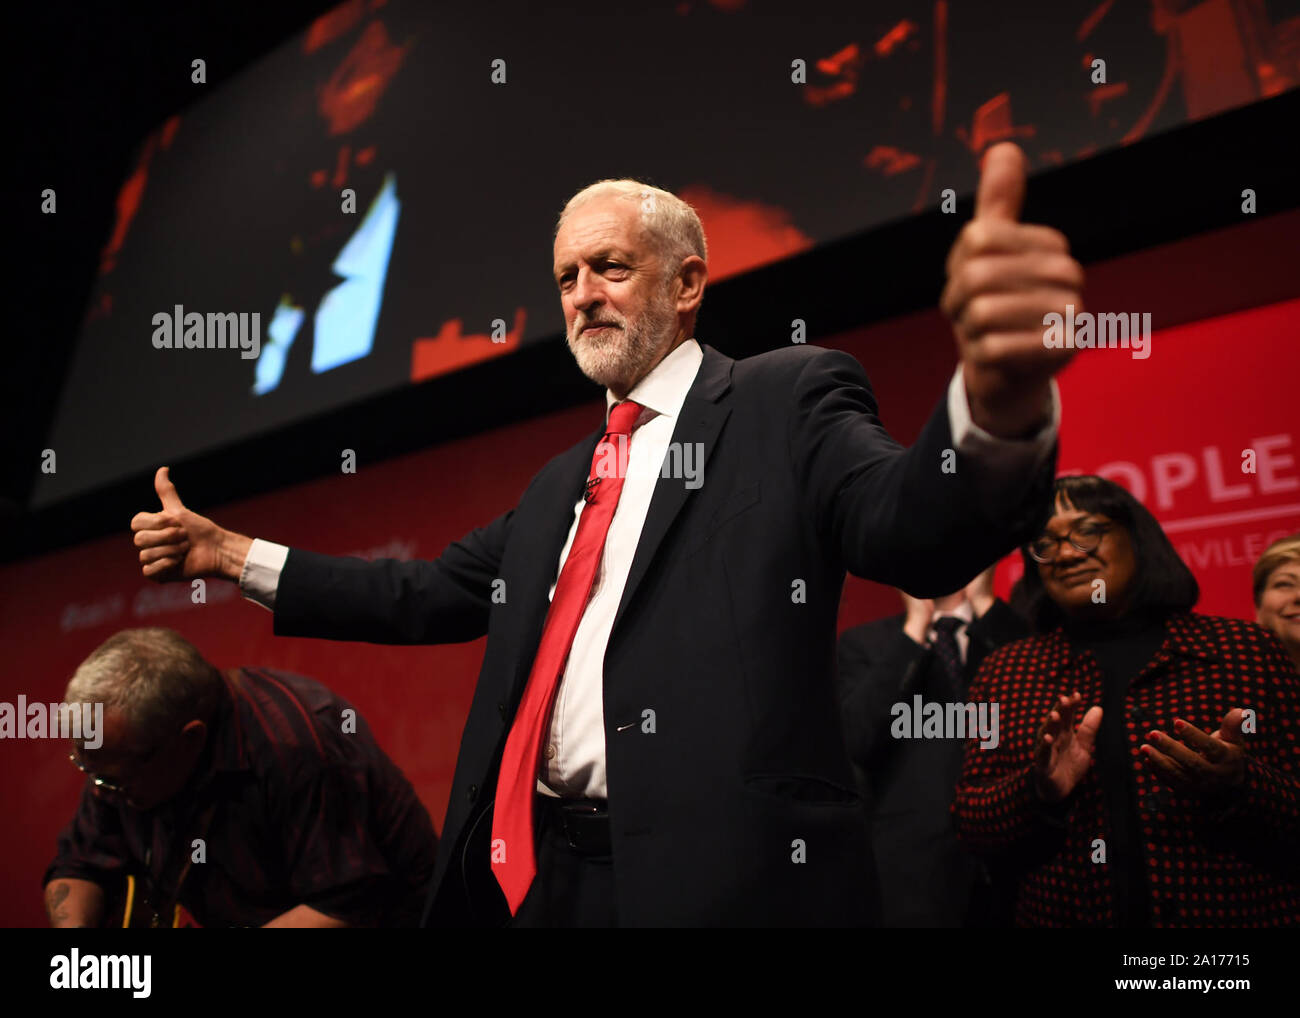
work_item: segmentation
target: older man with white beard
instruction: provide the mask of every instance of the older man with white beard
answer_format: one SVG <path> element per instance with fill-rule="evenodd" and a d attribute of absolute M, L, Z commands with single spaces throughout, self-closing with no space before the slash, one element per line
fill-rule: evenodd
<path fill-rule="evenodd" d="M 277 634 L 395 643 L 453 642 L 489 636 L 462 742 L 426 919 L 429 923 L 498 925 L 859 924 L 872 921 L 875 893 L 866 824 L 842 739 L 833 683 L 837 607 L 846 570 L 926 597 L 953 589 L 1033 533 L 1052 476 L 1059 405 L 1051 378 L 1073 354 L 1043 345 L 1043 315 L 1081 302 L 1082 272 L 1057 231 L 1016 222 L 1026 182 L 1023 155 L 1011 144 L 988 152 L 973 218 L 952 248 L 942 306 L 953 322 L 962 362 L 916 445 L 906 451 L 885 432 L 862 367 L 848 354 L 800 344 L 737 362 L 693 338 L 707 279 L 707 247 L 698 216 L 680 198 L 635 181 L 601 181 L 572 197 L 556 226 L 553 267 L 570 347 L 583 373 L 606 389 L 606 418 L 586 439 L 547 463 L 511 510 L 452 544 L 433 562 L 363 561 L 328 557 L 235 534 L 185 508 L 163 467 L 155 479 L 162 511 L 140 513 L 131 521 L 144 575 L 160 581 L 224 576 L 274 613 Z M 675 445 L 701 448 L 705 484 L 694 486 L 657 468 Z M 612 443 L 628 447 L 626 469 L 604 477 L 596 466 Z"/>
<path fill-rule="evenodd" d="M 566 242 L 608 249 L 605 278 L 612 282 L 627 282 L 639 277 L 646 282 L 639 307 L 632 302 L 625 313 L 614 304 L 590 300 L 579 291 L 565 302 L 568 345 L 584 375 L 611 390 L 620 400 L 667 352 L 688 338 L 676 332 L 677 311 L 671 290 L 680 273 L 690 273 L 693 284 L 697 275 L 701 296 L 706 278 L 706 243 L 702 230 L 692 231 L 689 219 L 668 238 L 642 231 L 645 248 L 637 260 L 630 250 L 619 250 L 617 240 L 630 229 L 635 234 L 633 205 L 655 194 L 636 181 L 602 181 L 580 192 L 568 203 L 557 227 L 555 279 L 562 295 L 574 290 L 578 279 L 573 262 L 561 257 L 560 234 L 564 231 Z M 586 207 L 597 215 L 584 218 L 571 232 L 564 229 L 575 211 Z M 592 205 L 607 207 L 613 216 L 602 216 Z M 664 271 L 668 266 L 680 264 L 680 272 Z"/>

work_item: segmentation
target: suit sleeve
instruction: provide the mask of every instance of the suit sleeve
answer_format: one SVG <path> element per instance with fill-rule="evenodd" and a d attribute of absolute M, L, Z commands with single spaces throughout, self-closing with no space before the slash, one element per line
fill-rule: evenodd
<path fill-rule="evenodd" d="M 903 633 L 901 626 L 887 634 L 849 631 L 840 639 L 838 651 L 838 674 L 843 722 L 847 747 L 854 762 L 869 771 L 887 742 L 892 705 L 912 695 L 916 674 L 928 651 Z M 874 647 L 870 635 L 883 635 L 883 644 Z"/>
<path fill-rule="evenodd" d="M 884 428 L 866 376 L 856 358 L 836 350 L 806 359 L 796 381 L 789 444 L 791 463 L 813 520 L 850 572 L 925 597 L 942 596 L 965 585 L 973 576 L 1029 537 L 1049 506 L 1055 451 L 1022 484 L 1023 495 L 1013 511 L 990 512 L 977 483 L 978 461 L 954 449 L 946 397 L 939 402 L 914 446 L 905 450 Z"/>
<path fill-rule="evenodd" d="M 470 641 L 487 633 L 493 582 L 497 580 L 514 510 L 452 544 L 434 561 L 369 560 L 327 556 L 296 549 L 290 551 L 281 575 L 275 603 L 274 628 L 275 634 L 388 644 L 429 644 Z"/>

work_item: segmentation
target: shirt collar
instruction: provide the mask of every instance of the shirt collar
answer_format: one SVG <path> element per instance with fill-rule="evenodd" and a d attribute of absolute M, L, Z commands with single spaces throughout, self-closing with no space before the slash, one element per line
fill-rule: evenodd
<path fill-rule="evenodd" d="M 627 399 L 637 402 L 655 414 L 673 417 L 678 415 L 697 374 L 703 358 L 703 352 L 697 340 L 691 338 L 684 341 L 666 355 L 628 394 Z M 608 389 L 606 393 L 607 408 L 606 423 L 613 406 L 620 401 Z"/>
<path fill-rule="evenodd" d="M 941 618 L 948 617 L 955 617 L 960 619 L 964 623 L 968 625 L 973 622 L 973 607 L 968 599 L 963 601 L 954 609 L 942 612 L 936 611 L 931 620 L 931 629 L 933 626 L 934 622 Z"/>

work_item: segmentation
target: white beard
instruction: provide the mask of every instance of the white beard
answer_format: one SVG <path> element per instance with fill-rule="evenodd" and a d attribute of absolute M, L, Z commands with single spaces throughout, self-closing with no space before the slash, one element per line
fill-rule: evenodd
<path fill-rule="evenodd" d="M 584 375 L 600 385 L 609 388 L 620 387 L 626 392 L 645 375 L 662 354 L 662 348 L 671 338 L 676 321 L 676 310 L 666 292 L 653 298 L 640 316 L 630 322 L 608 310 L 597 312 L 596 321 L 613 322 L 619 327 L 596 335 L 583 336 L 575 331 L 588 323 L 585 318 L 574 321 L 574 330 L 567 337 L 569 347 Z"/>

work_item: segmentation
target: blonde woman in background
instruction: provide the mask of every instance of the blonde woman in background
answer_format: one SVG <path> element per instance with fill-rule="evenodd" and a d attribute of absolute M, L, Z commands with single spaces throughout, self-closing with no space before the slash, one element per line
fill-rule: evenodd
<path fill-rule="evenodd" d="M 1296 534 L 1278 540 L 1268 547 L 1253 568 L 1253 592 L 1257 613 L 1256 621 L 1278 637 L 1296 668 L 1300 672 L 1300 534 Z"/>

